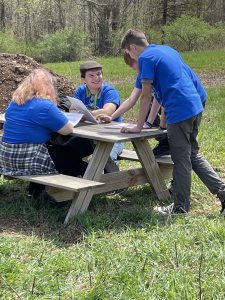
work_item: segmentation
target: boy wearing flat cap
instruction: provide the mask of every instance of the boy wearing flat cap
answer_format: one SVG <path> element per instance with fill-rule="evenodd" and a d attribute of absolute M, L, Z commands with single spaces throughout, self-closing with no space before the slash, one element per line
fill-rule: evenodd
<path fill-rule="evenodd" d="M 95 61 L 86 61 L 80 65 L 80 69 L 82 84 L 78 86 L 74 93 L 74 98 L 81 100 L 94 116 L 102 114 L 112 115 L 120 105 L 120 96 L 118 92 L 114 87 L 103 81 L 102 65 Z M 122 153 L 123 147 L 123 143 L 115 143 L 111 152 L 110 156 L 115 163 L 118 164 L 117 159 L 118 155 Z M 121 115 L 114 120 L 118 122 L 122 121 Z"/>

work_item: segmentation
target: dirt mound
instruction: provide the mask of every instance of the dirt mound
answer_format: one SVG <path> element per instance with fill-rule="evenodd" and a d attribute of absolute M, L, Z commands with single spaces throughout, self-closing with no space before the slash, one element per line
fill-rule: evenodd
<path fill-rule="evenodd" d="M 0 112 L 3 112 L 7 106 L 9 101 L 11 100 L 12 93 L 17 87 L 20 83 L 33 69 L 38 68 L 43 66 L 33 59 L 25 55 L 17 54 L 13 54 L 1 53 L 0 56 Z M 67 79 L 54 73 L 50 71 L 56 79 L 56 84 L 58 91 L 59 97 L 67 95 L 72 95 L 75 89 L 75 85 Z"/>

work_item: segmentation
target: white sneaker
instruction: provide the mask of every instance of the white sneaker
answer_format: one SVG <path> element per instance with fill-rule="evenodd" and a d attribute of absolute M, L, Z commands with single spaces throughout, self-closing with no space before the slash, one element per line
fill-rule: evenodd
<path fill-rule="evenodd" d="M 164 215 L 171 214 L 174 206 L 174 203 L 171 204 L 167 206 L 158 206 L 154 207 L 153 211 L 154 209 L 154 211 Z"/>
<path fill-rule="evenodd" d="M 174 203 L 171 204 L 167 206 L 162 206 L 154 207 L 154 211 L 163 215 L 176 215 L 178 214 L 187 215 L 187 211 L 181 207 L 174 207 Z"/>

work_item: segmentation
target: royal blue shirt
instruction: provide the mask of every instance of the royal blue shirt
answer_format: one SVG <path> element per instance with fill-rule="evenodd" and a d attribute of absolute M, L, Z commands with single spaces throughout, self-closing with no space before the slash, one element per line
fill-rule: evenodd
<path fill-rule="evenodd" d="M 140 74 L 141 76 L 140 72 L 136 77 L 135 83 L 135 87 L 138 89 L 142 89 L 141 77 Z"/>
<path fill-rule="evenodd" d="M 192 117 L 200 113 L 203 109 L 202 101 L 200 96 L 196 89 L 193 79 L 196 75 L 188 65 L 186 65 L 179 53 L 169 46 L 151 44 L 140 54 L 138 61 L 141 81 L 148 80 L 152 83 L 154 95 L 164 108 L 168 124 L 174 124 Z"/>
<path fill-rule="evenodd" d="M 88 92 L 88 90 L 86 84 L 79 85 L 75 91 L 74 93 L 74 97 L 80 100 L 84 103 L 87 108 L 102 109 L 106 103 L 111 103 L 115 104 L 117 108 L 120 106 L 120 96 L 116 89 L 105 82 L 103 82 L 102 87 L 100 92 L 97 96 L 96 103 L 96 107 L 93 107 L 93 100 L 91 96 Z M 115 119 L 115 121 L 120 122 L 122 121 L 122 117 L 120 115 L 119 117 Z"/>
<path fill-rule="evenodd" d="M 22 105 L 19 105 L 13 101 L 11 101 L 5 112 L 5 119 L 3 136 L 2 141 L 8 143 L 13 144 L 36 143 L 43 143 L 49 141 L 53 132 L 56 132 L 62 128 L 68 121 L 65 115 L 59 110 L 55 104 L 48 99 L 32 98 Z"/>
<path fill-rule="evenodd" d="M 198 93 L 201 99 L 201 100 L 203 104 L 206 100 L 208 96 L 208 95 L 203 86 L 197 75 L 196 75 L 188 65 L 186 65 L 187 67 L 187 71 L 190 77 L 193 82 Z M 136 76 L 135 86 L 137 89 L 142 89 L 142 84 L 140 76 L 140 73 Z M 154 94 L 154 89 L 153 92 Z"/>

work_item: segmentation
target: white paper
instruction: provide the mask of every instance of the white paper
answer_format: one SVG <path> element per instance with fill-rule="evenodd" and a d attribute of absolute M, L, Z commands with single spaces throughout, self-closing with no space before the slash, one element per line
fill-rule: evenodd
<path fill-rule="evenodd" d="M 93 123 L 97 124 L 98 123 L 97 121 L 91 113 L 83 103 L 81 100 L 71 97 L 67 96 L 71 103 L 71 105 L 70 109 L 74 109 L 79 113 L 83 114 L 85 120 L 90 122 Z"/>
<path fill-rule="evenodd" d="M 65 116 L 70 120 L 74 127 L 79 123 L 83 116 L 83 114 L 79 113 L 74 112 L 76 113 L 74 113 L 64 112 Z"/>
<path fill-rule="evenodd" d="M 126 127 L 131 128 L 135 126 L 135 124 L 127 123 L 123 123 L 119 122 L 121 123 L 115 124 L 106 125 L 103 127 L 113 129 L 120 129 L 124 127 Z"/>

